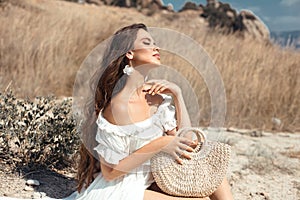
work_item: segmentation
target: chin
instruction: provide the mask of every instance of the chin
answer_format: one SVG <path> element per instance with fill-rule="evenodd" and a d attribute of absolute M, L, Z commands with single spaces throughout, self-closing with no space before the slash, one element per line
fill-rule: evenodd
<path fill-rule="evenodd" d="M 161 66 L 161 63 L 158 59 L 157 61 L 153 61 L 151 64 L 159 66 L 160 64 Z"/>

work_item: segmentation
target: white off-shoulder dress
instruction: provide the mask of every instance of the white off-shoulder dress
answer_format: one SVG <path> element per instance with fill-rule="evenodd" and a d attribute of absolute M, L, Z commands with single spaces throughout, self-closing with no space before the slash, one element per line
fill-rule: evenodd
<path fill-rule="evenodd" d="M 151 117 L 147 119 L 133 124 L 120 126 L 112 124 L 105 119 L 100 112 L 96 122 L 98 126 L 96 137 L 98 145 L 94 148 L 98 154 L 104 158 L 107 163 L 116 164 L 121 160 L 153 140 L 163 135 L 167 131 L 176 128 L 175 107 L 171 104 L 172 100 L 171 96 L 163 94 L 162 97 L 164 98 L 162 102 L 158 107 L 156 112 Z M 101 173 L 100 173 L 88 187 L 79 193 L 75 192 L 63 200 L 143 200 L 144 192 L 154 181 L 150 169 L 150 161 L 148 160 L 140 166 L 124 176 L 121 177 L 112 181 L 106 181 Z"/>
<path fill-rule="evenodd" d="M 100 112 L 97 122 L 98 126 L 98 131 L 96 136 L 96 140 L 99 144 L 95 148 L 99 155 L 103 157 L 107 163 L 118 164 L 120 160 L 126 157 L 152 140 L 162 136 L 165 131 L 171 130 L 176 127 L 175 112 L 175 108 L 171 103 L 172 99 L 171 96 L 163 95 L 164 100 L 162 102 L 158 107 L 156 112 L 148 119 L 133 124 L 120 126 L 112 124 L 105 119 Z M 145 189 L 149 187 L 154 181 L 150 171 L 150 161 L 148 160 L 140 166 L 124 176 L 112 181 L 107 182 L 100 173 L 97 177 L 86 190 L 78 195 L 76 199 L 85 200 L 99 199 L 112 200 L 142 200 L 143 198 Z"/>

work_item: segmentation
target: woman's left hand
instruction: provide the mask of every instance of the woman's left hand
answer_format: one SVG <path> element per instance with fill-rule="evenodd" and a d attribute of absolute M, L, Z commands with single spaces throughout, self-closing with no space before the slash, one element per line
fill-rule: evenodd
<path fill-rule="evenodd" d="M 152 79 L 154 80 L 150 80 L 144 83 L 142 90 L 145 92 L 146 92 L 151 95 L 153 95 L 163 93 L 171 93 L 175 95 L 177 95 L 181 93 L 181 90 L 179 86 L 178 86 L 174 83 L 170 82 L 166 80 L 156 80 Z"/>

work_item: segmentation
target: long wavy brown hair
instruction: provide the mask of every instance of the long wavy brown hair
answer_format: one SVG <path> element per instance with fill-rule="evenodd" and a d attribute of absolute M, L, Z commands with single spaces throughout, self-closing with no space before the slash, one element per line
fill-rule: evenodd
<path fill-rule="evenodd" d="M 96 173 L 101 171 L 100 166 L 99 158 L 95 150 L 93 150 L 97 145 L 95 139 L 97 128 L 96 120 L 100 111 L 108 106 L 113 96 L 119 92 L 125 85 L 127 78 L 122 71 L 125 65 L 129 64 L 129 60 L 126 56 L 126 53 L 134 48 L 134 42 L 136 39 L 138 30 L 143 29 L 147 31 L 147 28 L 144 24 L 141 23 L 137 24 L 133 24 L 119 29 L 112 37 L 104 53 L 101 64 L 94 74 L 90 82 L 91 89 L 94 95 L 94 96 L 86 102 L 85 115 L 86 119 L 83 123 L 81 131 L 82 131 L 82 143 L 80 147 L 80 157 L 77 174 L 78 185 L 77 189 L 79 193 L 83 187 L 87 188 L 92 183 L 94 179 L 93 175 Z"/>

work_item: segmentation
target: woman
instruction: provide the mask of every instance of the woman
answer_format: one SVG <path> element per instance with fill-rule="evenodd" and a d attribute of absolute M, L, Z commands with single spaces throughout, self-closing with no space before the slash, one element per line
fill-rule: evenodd
<path fill-rule="evenodd" d="M 92 123 L 88 120 L 85 125 L 84 133 L 85 143 L 81 148 L 81 160 L 79 165 L 78 176 L 79 183 L 77 199 L 118 199 L 127 200 L 182 199 L 177 197 L 171 197 L 156 190 L 152 190 L 154 181 L 151 175 L 149 159 L 157 153 L 163 151 L 172 155 L 177 162 L 181 163 L 181 157 L 189 158 L 187 152 L 192 150 L 193 141 L 187 138 L 176 137 L 176 132 L 179 128 L 191 125 L 180 88 L 173 83 L 163 80 L 152 80 L 145 82 L 147 74 L 150 70 L 160 65 L 160 57 L 159 50 L 144 24 L 133 24 L 119 30 L 115 33 L 103 58 L 101 76 L 97 83 L 95 91 L 95 103 L 96 118 L 91 118 Z M 210 198 L 223 200 L 232 199 L 230 188 L 226 179 L 222 183 Z M 96 121 L 97 129 L 93 131 L 93 120 Z M 91 137 L 96 139 L 96 143 L 90 144 Z M 171 105 L 172 97 L 176 108 Z"/>

